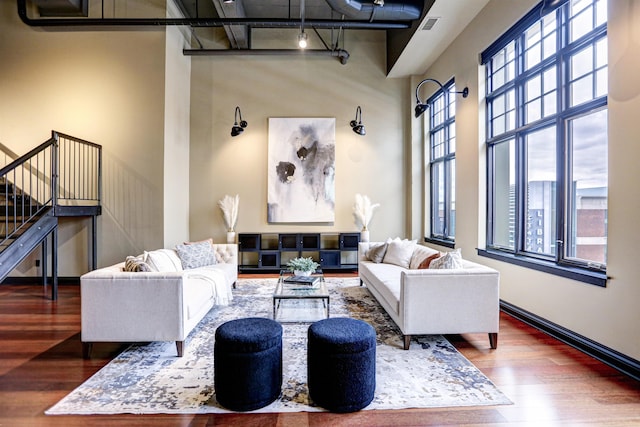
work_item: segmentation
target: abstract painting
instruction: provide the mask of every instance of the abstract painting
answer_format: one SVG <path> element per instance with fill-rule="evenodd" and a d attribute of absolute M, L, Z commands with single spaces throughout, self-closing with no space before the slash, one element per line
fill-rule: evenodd
<path fill-rule="evenodd" d="M 335 217 L 335 118 L 269 118 L 268 171 L 268 223 L 292 223 L 333 222 Z"/>

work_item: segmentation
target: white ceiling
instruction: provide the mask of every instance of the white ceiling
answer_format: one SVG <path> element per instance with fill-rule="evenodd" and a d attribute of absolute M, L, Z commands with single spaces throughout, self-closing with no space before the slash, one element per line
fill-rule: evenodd
<path fill-rule="evenodd" d="M 417 30 L 390 71 L 387 77 L 404 77 L 412 75 L 422 75 L 473 19 L 490 0 L 436 0 Z M 433 17 L 440 18 L 432 30 L 421 30 L 427 20 Z"/>

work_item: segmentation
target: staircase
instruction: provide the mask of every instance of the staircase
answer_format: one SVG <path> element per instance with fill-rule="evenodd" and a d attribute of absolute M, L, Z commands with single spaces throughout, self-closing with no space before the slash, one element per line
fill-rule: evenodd
<path fill-rule="evenodd" d="M 92 269 L 96 269 L 96 217 L 101 214 L 101 173 L 102 153 L 99 145 L 54 131 L 50 139 L 26 154 L 13 160 L 0 169 L 0 282 L 4 280 L 23 260 L 40 245 L 42 249 L 42 280 L 44 285 L 51 281 L 51 300 L 57 300 L 57 229 L 59 217 L 90 217 L 92 221 Z M 51 278 L 47 273 L 47 237 L 51 237 Z"/>

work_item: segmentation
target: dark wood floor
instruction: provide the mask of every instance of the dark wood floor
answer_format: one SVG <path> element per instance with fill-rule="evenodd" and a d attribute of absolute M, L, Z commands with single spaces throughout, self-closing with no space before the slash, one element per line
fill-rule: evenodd
<path fill-rule="evenodd" d="M 89 361 L 81 359 L 80 328 L 80 302 L 78 286 L 61 286 L 58 302 L 49 300 L 50 291 L 38 286 L 1 285 L 0 290 L 0 426 L 201 426 L 435 426 L 640 426 L 640 383 L 502 313 L 498 350 L 489 350 L 487 334 L 447 336 L 453 344 L 494 382 L 515 404 L 506 406 L 497 406 L 385 411 L 362 411 L 350 414 L 312 413 L 248 414 L 185 416 L 165 415 L 151 416 L 129 415 L 105 416 L 45 416 L 44 411 L 54 404 L 102 367 L 124 347 L 114 344 L 95 344 L 93 358 Z"/>

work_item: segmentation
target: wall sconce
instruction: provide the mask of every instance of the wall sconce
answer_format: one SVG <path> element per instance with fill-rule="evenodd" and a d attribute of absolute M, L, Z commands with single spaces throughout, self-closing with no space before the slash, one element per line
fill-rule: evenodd
<path fill-rule="evenodd" d="M 362 107 L 358 106 L 356 112 L 356 114 L 355 119 L 350 122 L 350 126 L 351 126 L 354 132 L 362 136 L 366 135 L 366 132 L 365 127 L 362 123 L 362 115 L 361 108 Z"/>
<path fill-rule="evenodd" d="M 425 99 L 425 102 L 421 102 L 419 98 L 419 90 L 424 83 L 429 82 L 433 82 L 439 85 L 444 92 L 444 86 L 437 80 L 428 78 L 423 80 L 417 85 L 416 90 L 416 100 L 417 104 L 415 108 L 415 117 L 417 118 L 428 109 L 428 105 Z M 469 92 L 468 87 L 466 87 L 461 91 L 457 91 L 453 93 L 462 94 L 462 97 L 465 98 L 468 96 Z"/>
<path fill-rule="evenodd" d="M 237 106 L 235 110 L 235 121 L 231 131 L 231 136 L 234 137 L 240 135 L 248 125 L 248 123 L 242 119 L 240 108 Z"/>

